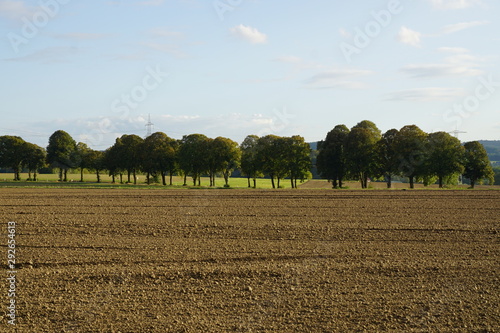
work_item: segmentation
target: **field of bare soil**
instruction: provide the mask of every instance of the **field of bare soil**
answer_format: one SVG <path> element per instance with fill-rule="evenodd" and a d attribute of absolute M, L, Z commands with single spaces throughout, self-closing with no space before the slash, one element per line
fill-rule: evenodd
<path fill-rule="evenodd" d="M 363 332 L 388 331 L 399 332 L 500 332 L 500 191 L 433 191 L 278 190 L 159 190 L 0 188 L 0 213 L 4 276 L 7 276 L 7 222 L 16 221 L 16 326 L 7 324 L 8 282 L 3 278 L 0 332 Z"/>

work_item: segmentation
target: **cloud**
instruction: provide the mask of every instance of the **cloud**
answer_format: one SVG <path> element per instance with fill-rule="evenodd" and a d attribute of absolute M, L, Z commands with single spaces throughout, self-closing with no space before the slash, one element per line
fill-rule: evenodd
<path fill-rule="evenodd" d="M 413 77 L 418 78 L 454 76 L 477 76 L 483 74 L 483 71 L 477 68 L 480 67 L 479 63 L 485 60 L 469 54 L 469 50 L 462 48 L 458 48 L 442 47 L 437 49 L 439 52 L 452 54 L 445 58 L 443 63 L 423 64 L 411 64 L 402 68 L 401 71 Z"/>
<path fill-rule="evenodd" d="M 92 40 L 104 38 L 109 36 L 111 36 L 107 34 L 95 33 L 68 33 L 64 34 L 58 34 L 53 37 L 60 39 L 81 40 Z"/>
<path fill-rule="evenodd" d="M 373 74 L 373 72 L 367 70 L 345 69 L 335 69 L 333 70 L 324 71 L 313 76 L 305 81 L 306 88 L 313 89 L 363 89 L 367 87 L 366 84 L 358 80 L 353 79 Z"/>
<path fill-rule="evenodd" d="M 36 62 L 48 64 L 49 63 L 61 63 L 68 62 L 68 59 L 82 53 L 84 51 L 80 48 L 76 47 L 48 47 L 43 49 L 39 50 L 27 55 L 19 57 L 3 59 L 4 61 L 27 62 Z"/>
<path fill-rule="evenodd" d="M 258 31 L 257 29 L 249 26 L 246 26 L 242 24 L 239 25 L 231 28 L 230 29 L 231 34 L 235 37 L 249 42 L 255 44 L 260 44 L 267 43 L 267 35 Z"/>
<path fill-rule="evenodd" d="M 147 1 L 142 1 L 138 3 L 138 5 L 145 6 L 158 6 L 162 5 L 165 1 L 166 0 L 149 0 Z"/>
<path fill-rule="evenodd" d="M 468 53 L 469 51 L 468 49 L 456 47 L 441 47 L 437 49 L 439 50 L 437 51 L 444 53 L 448 53 L 459 54 Z"/>
<path fill-rule="evenodd" d="M 402 26 L 398 34 L 397 38 L 401 43 L 412 46 L 416 47 L 420 47 L 421 45 L 421 33 L 418 32 L 410 29 L 404 26 Z"/>
<path fill-rule="evenodd" d="M 485 25 L 489 24 L 491 22 L 487 21 L 472 21 L 468 22 L 463 22 L 455 24 L 446 25 L 442 30 L 442 34 L 449 34 L 457 32 L 466 29 L 478 26 Z"/>
<path fill-rule="evenodd" d="M 430 3 L 434 9 L 447 10 L 451 10 L 464 9 L 478 5 L 479 5 L 483 4 L 481 0 L 429 0 Z"/>
<path fill-rule="evenodd" d="M 181 38 L 184 37 L 184 34 L 180 32 L 176 31 L 173 31 L 165 28 L 155 28 L 149 31 L 150 36 L 151 35 L 157 37 L 177 38 Z"/>
<path fill-rule="evenodd" d="M 474 76 L 481 75 L 483 72 L 480 70 L 476 69 L 469 65 L 458 62 L 457 63 L 429 64 L 415 64 L 409 65 L 403 68 L 402 71 L 407 74 L 413 77 L 418 78 L 432 77 L 453 76 Z"/>
<path fill-rule="evenodd" d="M 36 11 L 36 7 L 27 6 L 24 1 L 8 0 L 0 0 L 0 15 L 8 19 L 13 20 L 18 20 L 24 17 L 31 17 Z"/>
<path fill-rule="evenodd" d="M 174 44 L 156 43 L 150 42 L 146 42 L 141 45 L 143 45 L 152 49 L 166 53 L 171 55 L 179 59 L 187 58 L 188 56 L 186 53 L 181 50 L 180 46 Z"/>
<path fill-rule="evenodd" d="M 273 59 L 273 61 L 292 64 L 297 64 L 302 62 L 302 60 L 300 57 L 292 56 L 283 56 L 281 57 L 280 57 Z"/>
<path fill-rule="evenodd" d="M 431 87 L 428 88 L 418 88 L 414 89 L 402 90 L 391 93 L 386 96 L 385 100 L 392 101 L 424 102 L 437 101 L 447 101 L 460 96 L 465 95 L 462 89 L 447 88 Z"/>

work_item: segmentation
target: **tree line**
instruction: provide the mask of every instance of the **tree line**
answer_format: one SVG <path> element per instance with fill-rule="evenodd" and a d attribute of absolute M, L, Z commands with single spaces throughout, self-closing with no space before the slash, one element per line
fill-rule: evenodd
<path fill-rule="evenodd" d="M 93 150 L 84 143 L 75 141 L 66 131 L 58 130 L 51 135 L 46 149 L 25 141 L 18 136 L 0 136 L 0 167 L 14 169 L 14 180 L 20 180 L 21 170 L 28 169 L 29 179 L 36 181 L 38 170 L 46 166 L 59 170 L 59 181 L 67 181 L 67 172 L 72 169 L 80 169 L 82 182 L 85 169 L 96 173 L 98 183 L 102 173 L 107 172 L 114 182 L 118 181 L 137 184 L 137 174 L 146 174 L 146 183 L 157 182 L 172 185 L 173 175 L 183 176 L 185 186 L 189 176 L 193 185 L 201 185 L 201 176 L 209 176 L 211 186 L 215 186 L 216 175 L 224 177 L 224 186 L 229 186 L 229 178 L 236 169 L 247 178 L 249 187 L 256 187 L 256 178 L 268 176 L 273 188 L 282 187 L 282 180 L 289 178 L 292 188 L 297 187 L 297 182 L 310 178 L 312 165 L 316 166 L 321 177 L 330 180 L 334 188 L 342 187 L 345 180 L 359 180 L 363 189 L 367 188 L 369 179 L 385 180 L 391 189 L 393 177 L 406 177 L 409 181 L 411 189 L 418 180 L 426 185 L 438 182 L 440 187 L 461 175 L 469 179 L 472 187 L 484 179 L 489 179 L 492 185 L 494 174 L 484 147 L 478 141 L 468 142 L 462 145 L 458 139 L 445 132 L 426 133 L 415 125 L 408 125 L 398 130 L 392 129 L 382 134 L 373 122 L 364 120 L 350 129 L 343 125 L 336 125 L 318 145 L 318 151 L 312 153 L 309 144 L 300 136 L 282 137 L 274 135 L 258 136 L 248 135 L 241 144 L 224 137 L 210 138 L 202 134 L 185 135 L 179 140 L 168 137 L 165 133 L 157 132 L 144 139 L 136 135 L 121 135 L 113 145 L 104 151 Z"/>
<path fill-rule="evenodd" d="M 51 135 L 46 149 L 27 142 L 16 136 L 0 136 L 0 167 L 10 168 L 14 170 L 14 180 L 20 180 L 21 169 L 28 168 L 29 180 L 36 181 L 37 171 L 45 165 L 58 170 L 60 181 L 67 182 L 67 172 L 72 169 L 80 169 L 82 183 L 85 169 L 95 172 L 99 183 L 101 174 L 106 170 L 113 182 L 119 181 L 136 184 L 138 173 L 145 174 L 147 183 L 159 181 L 164 185 L 172 184 L 172 176 L 177 175 L 183 176 L 185 185 L 187 185 L 187 177 L 191 177 L 194 186 L 199 186 L 203 175 L 209 175 L 210 186 L 215 186 L 216 175 L 221 175 L 224 179 L 224 186 L 229 187 L 229 179 L 234 170 L 238 170 L 248 178 L 248 186 L 256 187 L 256 178 L 269 176 L 273 188 L 280 187 L 282 179 L 289 178 L 292 187 L 296 187 L 298 180 L 302 181 L 311 177 L 311 149 L 302 136 L 283 137 L 272 135 L 260 137 L 253 135 L 247 136 L 241 145 L 231 139 L 220 137 L 213 139 L 201 134 L 186 135 L 180 140 L 173 139 L 161 132 L 156 132 L 144 139 L 136 135 L 123 135 L 117 139 L 113 145 L 104 151 L 93 150 L 84 143 L 75 141 L 66 131 L 58 130 Z"/>
<path fill-rule="evenodd" d="M 410 188 L 414 188 L 414 182 L 420 181 L 427 185 L 438 182 L 440 188 L 447 183 L 461 175 L 470 180 L 471 187 L 485 179 L 493 184 L 494 173 L 485 149 L 478 141 L 468 142 L 462 145 L 458 139 L 445 132 L 436 132 L 428 134 L 415 125 L 406 125 L 399 130 L 391 129 L 382 134 L 373 122 L 365 120 L 349 129 L 344 125 L 336 125 L 318 145 L 319 152 L 316 163 L 318 170 L 323 177 L 331 180 L 334 188 L 341 187 L 345 179 L 355 179 L 360 181 L 362 188 L 368 187 L 368 178 L 384 178 L 387 182 L 387 187 L 391 189 L 393 177 L 397 176 L 409 178 Z"/>

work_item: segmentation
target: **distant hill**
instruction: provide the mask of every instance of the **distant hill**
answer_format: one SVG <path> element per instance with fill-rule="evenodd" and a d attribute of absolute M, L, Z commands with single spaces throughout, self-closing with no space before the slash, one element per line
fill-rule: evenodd
<path fill-rule="evenodd" d="M 479 141 L 485 148 L 488 154 L 490 161 L 500 161 L 500 140 L 479 140 Z"/>
<path fill-rule="evenodd" d="M 318 142 L 310 142 L 309 144 L 311 149 L 313 150 L 317 150 Z"/>

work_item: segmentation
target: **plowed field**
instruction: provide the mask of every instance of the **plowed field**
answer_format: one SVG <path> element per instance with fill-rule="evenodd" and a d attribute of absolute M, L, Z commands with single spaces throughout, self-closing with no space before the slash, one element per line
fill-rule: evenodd
<path fill-rule="evenodd" d="M 439 332 L 500 332 L 500 191 L 470 191 L 238 190 L 200 190 L 0 189 L 0 214 L 4 270 L 7 271 L 7 221 L 16 221 L 17 306 L 16 326 L 7 324 L 8 285 L 6 280 L 0 285 L 3 305 L 0 331 L 37 332 L 346 332 L 350 331 Z"/>

